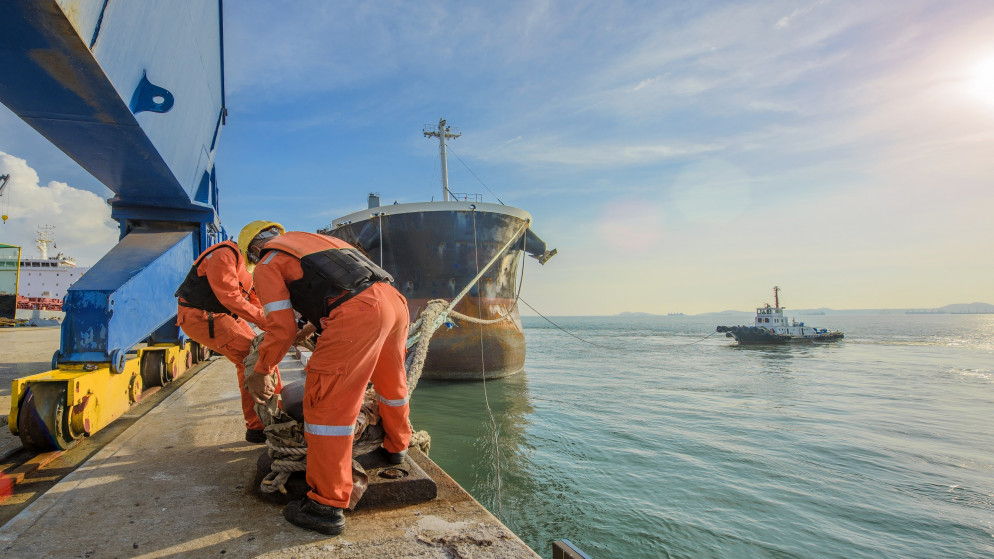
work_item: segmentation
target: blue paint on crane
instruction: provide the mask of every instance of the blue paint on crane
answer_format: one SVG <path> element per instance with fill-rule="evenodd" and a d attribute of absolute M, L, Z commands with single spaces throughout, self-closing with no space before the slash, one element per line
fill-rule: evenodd
<path fill-rule="evenodd" d="M 96 43 L 99 36 L 100 28 L 109 0 L 104 0 L 99 13 L 89 45 L 90 49 L 92 50 Z"/>
<path fill-rule="evenodd" d="M 174 101 L 174 95 L 166 89 L 150 82 L 147 77 L 147 72 L 143 72 L 142 77 L 132 96 L 129 106 L 133 114 L 136 114 L 145 111 L 160 113 L 166 113 L 173 107 Z"/>
<path fill-rule="evenodd" d="M 60 362 L 104 361 L 116 350 L 126 350 L 150 335 L 172 319 L 177 308 L 173 294 L 196 255 L 194 231 L 167 231 L 152 229 L 136 229 L 128 235 L 69 289 L 63 304 L 66 314 L 62 327 L 62 345 Z"/>
<path fill-rule="evenodd" d="M 215 150 L 225 114 L 220 0 L 187 0 L 179 10 L 151 10 L 146 2 L 92 2 L 79 4 L 70 19 L 56 0 L 0 0 L 0 64 L 4 77 L 0 82 L 0 101 L 114 192 L 111 216 L 120 223 L 121 241 L 69 290 L 65 300 L 59 363 L 105 361 L 152 337 L 158 342 L 180 333 L 174 324 L 176 308 L 173 294 L 194 259 L 203 249 L 227 237 L 218 215 L 218 188 L 214 162 Z"/>

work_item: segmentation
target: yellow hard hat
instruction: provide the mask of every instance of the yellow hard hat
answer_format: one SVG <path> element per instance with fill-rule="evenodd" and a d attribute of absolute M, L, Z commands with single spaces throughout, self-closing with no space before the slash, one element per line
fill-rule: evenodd
<path fill-rule="evenodd" d="M 260 233 L 271 228 L 277 228 L 280 234 L 285 233 L 285 229 L 281 224 L 274 222 L 262 220 L 257 220 L 249 223 L 242 228 L 238 236 L 237 244 L 245 262 L 246 266 L 254 267 L 248 257 L 248 250 L 251 243 Z"/>

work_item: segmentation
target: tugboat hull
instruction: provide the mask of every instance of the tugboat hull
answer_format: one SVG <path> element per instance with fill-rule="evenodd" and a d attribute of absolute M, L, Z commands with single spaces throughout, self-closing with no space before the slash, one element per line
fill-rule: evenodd
<path fill-rule="evenodd" d="M 778 333 L 753 326 L 718 326 L 716 331 L 725 333 L 727 337 L 732 337 L 740 344 L 745 345 L 797 343 L 802 342 L 827 342 L 839 340 L 844 338 L 843 333 L 834 331 L 796 336 Z"/>

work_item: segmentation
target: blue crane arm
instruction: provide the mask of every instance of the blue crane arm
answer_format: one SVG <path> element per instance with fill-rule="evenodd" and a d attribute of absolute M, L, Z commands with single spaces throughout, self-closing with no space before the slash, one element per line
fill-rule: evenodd
<path fill-rule="evenodd" d="M 10 0 L 0 3 L 0 21 L 5 22 L 0 37 L 0 66 L 5 70 L 0 85 L 0 101 L 78 163 L 117 195 L 114 201 L 180 208 L 211 202 L 200 190 L 213 165 L 213 152 L 224 114 L 220 50 L 220 9 L 217 0 L 181 4 L 196 9 L 194 14 L 166 11 L 170 4 L 69 2 L 63 4 L 79 4 L 71 21 L 56 0 Z M 189 53 L 191 46 L 210 45 L 210 38 L 203 37 L 189 45 L 190 31 L 185 29 L 193 20 L 203 32 L 213 35 L 215 56 L 202 56 L 200 51 Z M 85 28 L 84 6 L 101 9 L 99 25 L 94 21 L 92 31 Z"/>
<path fill-rule="evenodd" d="M 152 337 L 157 341 L 177 338 L 174 291 L 197 253 L 226 236 L 220 223 L 214 157 L 225 113 L 223 83 L 222 8 L 220 0 L 191 0 L 183 2 L 97 2 L 81 0 L 5 0 L 0 3 L 0 69 L 0 101 L 110 189 L 112 217 L 120 223 L 121 241 L 70 289 L 63 306 L 66 311 L 59 359 L 64 362 L 105 361 Z"/>

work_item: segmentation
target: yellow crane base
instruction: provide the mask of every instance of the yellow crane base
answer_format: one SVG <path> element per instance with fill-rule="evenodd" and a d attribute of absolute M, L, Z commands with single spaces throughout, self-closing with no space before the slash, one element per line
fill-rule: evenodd
<path fill-rule="evenodd" d="M 195 342 L 188 342 L 182 346 L 175 344 L 156 344 L 139 349 L 133 354 L 128 354 L 120 373 L 114 373 L 110 363 L 60 365 L 58 369 L 13 380 L 11 390 L 11 408 L 9 416 L 9 428 L 13 434 L 19 436 L 25 448 L 40 451 L 69 449 L 77 440 L 95 433 L 119 417 L 140 400 L 143 392 L 153 386 L 164 386 L 210 355 L 208 351 Z"/>

